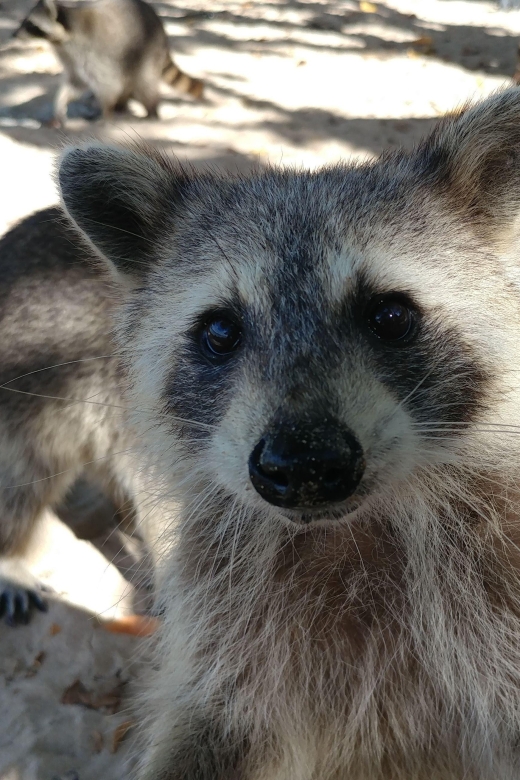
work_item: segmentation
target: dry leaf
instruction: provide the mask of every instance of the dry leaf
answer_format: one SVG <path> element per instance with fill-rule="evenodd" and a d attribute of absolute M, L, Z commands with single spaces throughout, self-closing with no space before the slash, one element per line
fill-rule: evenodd
<path fill-rule="evenodd" d="M 360 10 L 365 13 L 376 13 L 377 11 L 377 7 L 374 3 L 368 2 L 365 0 L 361 0 L 360 5 Z"/>
<path fill-rule="evenodd" d="M 25 677 L 29 678 L 35 676 L 39 670 L 45 658 L 45 652 L 41 651 L 34 659 L 32 665 L 28 668 L 26 672 Z"/>
<path fill-rule="evenodd" d="M 431 36 L 424 35 L 412 42 L 413 46 L 420 46 L 424 54 L 432 54 L 436 52 Z"/>
<path fill-rule="evenodd" d="M 59 624 L 53 623 L 50 628 L 48 633 L 52 636 L 59 634 L 62 630 L 61 626 Z"/>
<path fill-rule="evenodd" d="M 115 753 L 118 749 L 122 740 L 123 740 L 128 731 L 135 725 L 133 721 L 129 720 L 121 723 L 115 730 L 112 738 L 111 753 Z"/>
<path fill-rule="evenodd" d="M 413 41 L 414 46 L 415 45 L 426 46 L 432 46 L 433 44 L 433 39 L 430 37 L 432 36 L 424 35 Z"/>
<path fill-rule="evenodd" d="M 120 633 L 129 634 L 137 637 L 150 636 L 157 630 L 160 625 L 159 618 L 136 615 L 126 617 L 115 620 L 102 621 L 101 625 L 107 630 L 114 633 Z"/>
<path fill-rule="evenodd" d="M 91 701 L 91 708 L 96 709 L 104 709 L 108 714 L 113 714 L 119 710 L 124 686 L 125 683 L 119 683 L 117 686 L 107 693 L 99 695 L 97 698 L 93 697 Z"/>
<path fill-rule="evenodd" d="M 78 678 L 69 688 L 67 688 L 64 692 L 61 698 L 61 703 L 67 705 L 80 704 L 84 706 L 90 706 L 91 695 Z"/>
<path fill-rule="evenodd" d="M 94 753 L 98 754 L 102 752 L 104 745 L 104 738 L 102 733 L 96 730 L 92 732 L 93 750 Z"/>
<path fill-rule="evenodd" d="M 61 704 L 85 706 L 90 709 L 102 709 L 111 714 L 117 712 L 120 706 L 124 683 L 120 683 L 112 690 L 104 694 L 96 695 L 87 689 L 80 680 L 76 680 L 63 694 L 61 700 Z"/>

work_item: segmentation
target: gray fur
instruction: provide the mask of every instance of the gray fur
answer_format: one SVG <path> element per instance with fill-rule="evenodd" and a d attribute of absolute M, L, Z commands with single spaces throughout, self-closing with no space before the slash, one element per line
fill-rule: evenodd
<path fill-rule="evenodd" d="M 80 3 L 69 3 L 58 0 L 39 0 L 15 33 L 17 37 L 31 36 L 44 38 L 51 43 L 63 67 L 63 79 L 55 100 L 55 124 L 65 124 L 68 103 L 88 89 L 92 91 L 99 102 L 105 117 L 110 117 L 113 111 L 124 109 L 129 99 L 134 98 L 144 106 L 149 116 L 156 116 L 160 95 L 160 82 L 163 80 L 196 97 L 202 97 L 203 83 L 186 75 L 175 65 L 169 53 L 167 37 L 159 18 L 151 6 L 142 0 L 97 0 Z"/>

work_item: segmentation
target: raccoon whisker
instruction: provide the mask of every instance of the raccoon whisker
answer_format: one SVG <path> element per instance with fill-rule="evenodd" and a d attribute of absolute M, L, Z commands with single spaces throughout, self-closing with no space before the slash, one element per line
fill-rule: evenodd
<path fill-rule="evenodd" d="M 436 411 L 438 411 L 455 407 L 460 407 L 460 401 L 456 401 L 452 402 L 442 403 L 440 402 L 435 404 L 436 408 Z M 423 394 L 423 391 L 419 391 L 416 396 L 419 396 Z M 428 392 L 425 390 L 424 395 L 428 398 Z M 437 390 L 439 388 L 434 388 Z"/>
<path fill-rule="evenodd" d="M 127 533 L 128 525 L 128 520 L 135 515 L 136 510 L 139 508 L 139 503 L 133 499 L 128 499 L 123 503 L 121 507 L 118 507 L 117 514 L 120 518 L 119 522 L 111 529 L 104 542 L 109 542 L 117 532 L 121 530 Z M 138 528 L 133 528 L 130 536 L 133 536 L 137 532 Z M 119 551 L 119 553 L 125 548 L 122 546 Z M 129 507 L 125 513 L 124 511 L 125 507 Z"/>
<path fill-rule="evenodd" d="M 220 529 L 218 545 L 216 550 L 213 555 L 213 559 L 210 570 L 212 579 L 215 573 L 215 569 L 218 563 L 219 555 L 221 549 L 229 527 L 231 522 L 233 522 L 235 509 L 238 502 L 238 496 L 235 496 L 234 500 L 227 513 L 224 523 L 224 527 Z M 206 588 L 203 604 L 203 609 L 206 610 L 208 605 L 208 597 L 210 593 L 210 588 Z"/>
<path fill-rule="evenodd" d="M 455 426 L 467 426 L 468 422 L 460 421 L 430 420 L 431 421 L 422 422 L 410 421 L 409 424 L 411 428 L 419 429 L 426 428 L 430 426 L 435 426 L 436 428 L 442 426 L 450 427 Z"/>
<path fill-rule="evenodd" d="M 510 483 L 504 484 L 507 480 L 506 478 L 500 483 L 496 478 L 482 472 L 482 459 L 479 458 L 473 468 L 468 460 L 461 469 L 459 466 L 461 472 L 471 477 L 478 479 L 480 483 L 492 485 L 497 485 L 503 490 L 509 487 L 514 488 L 519 484 L 514 481 Z M 517 498 L 511 500 L 511 507 L 517 504 Z M 497 465 L 491 461 L 488 465 L 492 468 Z"/>
<path fill-rule="evenodd" d="M 202 494 L 198 496 L 199 501 L 192 501 L 188 506 L 188 513 L 185 519 L 187 523 L 191 522 L 198 513 L 201 506 L 206 505 L 206 511 L 211 508 L 211 497 L 220 491 L 217 483 L 210 483 L 202 493 Z M 199 575 L 205 563 L 204 557 L 201 557 L 196 568 L 196 574 Z M 217 558 L 215 554 L 213 555 L 212 572 L 217 563 Z M 222 534 L 219 546 L 225 537 L 225 534 Z M 204 598 L 204 603 L 206 603 L 208 597 L 207 593 Z M 218 505 L 217 503 L 214 508 L 216 509 Z M 229 514 L 228 519 L 226 522 L 229 522 Z"/>
<path fill-rule="evenodd" d="M 219 492 L 219 484 L 213 481 L 209 481 L 200 492 L 195 494 L 193 499 L 186 504 L 186 514 L 184 521 L 187 525 L 195 519 L 197 519 L 200 508 L 206 504 L 209 509 L 212 505 L 210 499 Z M 214 507 L 218 506 L 217 502 Z"/>
<path fill-rule="evenodd" d="M 97 360 L 115 357 L 119 353 L 113 353 L 109 355 L 103 355 L 63 362 L 47 366 L 18 376 L 0 385 L 0 389 L 4 389 L 11 383 L 35 374 L 48 370 L 60 367 Z"/>
<path fill-rule="evenodd" d="M 232 504 L 228 507 L 224 515 L 219 521 L 212 536 L 212 539 L 218 538 L 218 542 L 217 549 L 211 553 L 211 565 L 210 569 L 211 575 L 216 577 L 216 568 L 220 559 L 220 552 L 226 540 L 230 523 L 234 522 L 236 518 L 234 514 L 239 497 L 235 497 Z M 202 609 L 204 613 L 208 613 L 211 609 L 210 600 L 213 592 L 211 588 L 205 588 L 202 600 Z M 226 568 L 230 569 L 230 575 L 231 577 L 232 562 Z M 197 569 L 199 570 L 203 563 L 202 559 Z M 198 507 L 193 508 L 192 513 L 197 511 Z M 208 502 L 205 510 L 207 511 L 210 505 Z M 211 546 L 211 540 L 209 540 L 209 546 Z M 237 530 L 235 527 L 235 534 Z M 205 498 L 209 497 L 208 494 Z"/>
<path fill-rule="evenodd" d="M 228 571 L 228 597 L 230 604 L 232 604 L 233 582 L 232 578 L 238 539 L 241 532 L 246 513 L 246 509 L 243 505 L 239 512 L 233 534 L 233 539 L 229 558 Z"/>
<path fill-rule="evenodd" d="M 447 379 L 438 379 L 429 386 L 425 388 L 419 389 L 419 388 L 428 376 L 432 374 L 436 369 L 436 366 L 432 367 L 428 373 L 416 386 L 401 402 L 402 403 L 408 400 L 412 395 L 423 396 L 428 396 L 432 390 L 438 390 L 444 387 L 452 388 L 454 382 L 459 382 L 462 387 L 463 379 L 467 377 L 469 381 L 468 387 L 471 387 L 471 375 L 466 373 L 452 375 Z M 459 405 L 459 402 L 438 403 L 435 408 L 446 408 Z"/>
<path fill-rule="evenodd" d="M 139 530 L 140 525 L 146 521 L 151 513 L 155 510 L 157 504 L 156 502 L 146 514 L 139 514 L 139 527 L 133 528 L 129 536 L 133 538 Z M 125 549 L 124 541 L 117 552 L 112 556 L 112 560 L 107 562 L 106 570 L 107 572 L 108 568 L 114 561 Z M 115 534 L 121 530 L 121 523 L 117 523 L 119 524 L 113 528 L 105 539 L 105 543 L 112 539 Z M 142 507 L 142 502 L 134 502 L 134 510 Z M 131 508 L 126 517 L 133 513 Z"/>
<path fill-rule="evenodd" d="M 82 403 L 111 408 L 120 409 L 125 411 L 149 413 L 153 410 L 141 409 L 103 402 L 98 402 L 87 399 L 81 399 L 62 397 L 43 394 L 20 390 L 2 385 L 0 389 L 19 394 L 46 399 L 62 401 L 72 404 L 78 404 Z"/>
<path fill-rule="evenodd" d="M 365 564 L 364 560 L 355 537 L 353 529 L 351 525 L 347 523 L 347 527 L 349 531 L 351 536 L 359 558 L 359 561 L 365 578 L 369 583 L 368 573 Z M 374 603 L 374 598 L 371 584 L 369 584 L 369 589 L 372 600 L 372 603 Z"/>
<path fill-rule="evenodd" d="M 462 490 L 455 480 L 449 479 L 444 485 L 444 494 L 453 496 L 458 501 L 463 503 L 487 523 L 489 523 L 490 517 L 485 512 L 487 505 L 485 501 L 481 499 L 480 504 L 476 502 L 476 498 L 475 494 L 466 490 Z M 433 490 L 425 485 L 421 483 L 421 490 L 427 488 L 431 496 L 432 505 L 438 502 L 438 497 L 433 494 Z M 489 478 L 489 484 L 499 484 L 503 489 L 503 484 L 496 482 Z M 475 470 L 475 476 L 480 477 L 480 473 Z M 471 469 L 464 469 L 464 471 L 471 473 Z M 461 523 L 462 521 L 459 517 Z"/>
<path fill-rule="evenodd" d="M 408 401 L 412 398 L 422 385 L 428 378 L 433 373 L 433 368 L 430 368 L 423 377 L 423 378 L 419 380 L 415 386 L 396 406 L 394 414 L 398 412 L 405 404 Z"/>
<path fill-rule="evenodd" d="M 165 522 L 163 519 L 161 531 L 157 537 L 157 542 L 163 542 L 171 536 L 172 530 L 176 524 L 176 518 L 172 518 Z M 162 504 L 162 498 L 159 497 L 153 506 L 144 517 L 148 518 L 153 511 Z M 196 511 L 207 500 L 208 494 L 204 494 L 194 511 Z"/>
<path fill-rule="evenodd" d="M 467 426 L 471 424 L 465 421 L 452 421 L 433 420 L 425 422 L 410 422 L 411 427 L 426 427 L 430 425 L 441 426 Z M 475 423 L 470 425 L 474 426 L 484 425 L 487 427 L 497 426 L 511 428 L 520 428 L 520 425 L 505 423 L 499 423 L 488 422 L 484 423 Z"/>
<path fill-rule="evenodd" d="M 23 483 L 5 486 L 0 486 L 0 490 L 6 490 L 29 486 L 50 480 L 67 473 L 77 470 L 77 466 L 73 466 L 73 467 L 53 474 L 39 479 Z M 136 451 L 138 447 L 136 444 L 136 446 L 128 448 L 124 450 L 113 452 L 83 463 L 80 465 L 85 466 L 105 460 L 107 460 L 113 457 Z"/>
<path fill-rule="evenodd" d="M 184 477 L 180 477 L 173 492 L 165 491 L 161 488 L 157 495 L 163 500 L 175 501 L 180 489 L 192 483 L 197 475 L 194 466 L 190 466 L 189 473 L 186 473 Z M 193 502 L 197 500 L 208 484 L 213 484 L 213 479 L 208 483 L 206 475 L 202 474 L 204 487 L 201 489 L 198 485 L 196 490 L 192 491 L 193 495 Z M 170 464 L 170 468 L 174 469 L 185 462 L 182 456 L 177 458 Z M 168 470 L 164 472 L 162 471 L 156 472 L 159 478 L 170 475 Z M 189 504 L 184 506 L 191 506 Z"/>
<path fill-rule="evenodd" d="M 505 424 L 501 425 L 498 423 L 493 426 L 485 423 L 474 425 L 467 424 L 458 426 L 440 426 L 436 425 L 420 427 L 418 426 L 414 428 L 414 432 L 418 434 L 437 432 L 440 433 L 455 433 L 458 435 L 464 434 L 465 432 L 476 431 L 479 433 L 520 433 L 520 427 L 516 425 L 509 425 Z"/>
<path fill-rule="evenodd" d="M 148 243 L 152 246 L 154 246 L 155 242 L 142 235 L 137 234 L 133 232 L 120 227 L 102 222 L 98 220 L 90 219 L 89 221 L 94 224 L 109 228 L 111 230 L 116 230 L 119 232 L 124 233 L 139 239 L 140 241 L 144 241 Z M 132 263 L 148 267 L 149 264 L 146 262 L 137 260 L 133 257 Z"/>
<path fill-rule="evenodd" d="M 464 421 L 428 421 L 430 422 L 418 423 L 411 422 L 410 427 L 418 431 L 431 429 L 440 430 L 453 428 L 459 432 L 465 428 L 471 428 L 471 430 L 491 430 L 495 429 L 520 430 L 520 426 L 515 424 L 510 424 L 506 422 L 499 422 L 495 423 L 489 422 L 478 422 L 472 423 Z"/>
<path fill-rule="evenodd" d="M 190 502 L 183 507 L 183 513 L 185 510 L 188 514 L 183 519 L 183 523 L 188 524 L 200 507 L 205 503 L 211 504 L 208 499 L 217 492 L 219 488 L 218 484 L 210 482 L 201 493 L 197 493 L 191 502 Z M 162 541 L 171 530 L 172 526 L 175 522 L 173 518 L 167 522 L 163 522 L 163 527 L 158 539 Z M 157 503 L 159 503 L 163 500 L 163 496 L 160 496 Z"/>
<path fill-rule="evenodd" d="M 471 498 L 464 491 L 456 492 L 453 489 L 453 494 L 464 504 L 470 509 L 479 517 L 487 523 L 489 523 L 490 518 L 488 513 L 485 512 L 485 506 L 481 507 Z"/>
<path fill-rule="evenodd" d="M 107 559 L 107 563 L 104 572 L 109 571 L 108 570 L 111 565 L 115 565 L 114 562 L 118 556 L 125 552 L 125 542 L 123 541 L 120 546 L 117 550 L 113 555 L 111 559 Z M 119 525 L 111 529 L 110 533 L 104 538 L 104 544 L 108 543 L 111 540 L 115 537 L 115 535 L 120 529 Z M 124 575 L 129 573 L 132 569 L 130 567 L 126 567 L 116 566 L 121 570 Z M 128 535 L 133 538 L 137 530 L 135 528 L 133 533 Z"/>
<path fill-rule="evenodd" d="M 54 396 L 25 391 L 1 385 L 0 389 L 29 396 L 52 400 L 62 401 L 72 405 L 77 404 L 88 404 L 127 411 L 134 412 L 140 412 L 146 414 L 150 414 L 154 410 L 148 409 L 142 409 L 103 402 L 93 401 L 89 399 L 78 399 Z M 176 416 L 164 413 L 163 418 L 172 420 L 177 422 L 206 430 L 214 430 L 216 426 L 209 424 L 177 417 Z M 158 412 L 153 412 L 156 416 Z"/>
<path fill-rule="evenodd" d="M 90 620 L 94 620 L 98 617 L 102 617 L 110 612 L 115 607 L 119 606 L 125 598 L 131 591 L 133 587 L 132 583 L 126 580 L 125 585 L 122 592 L 117 600 L 100 612 L 90 617 Z M 106 572 L 111 564 L 107 562 Z M 121 548 L 120 553 L 123 548 Z"/>
<path fill-rule="evenodd" d="M 236 280 L 238 279 L 237 271 L 228 255 L 225 252 L 223 248 L 218 240 L 208 229 L 203 223 L 202 227 L 204 231 L 217 247 L 228 264 Z"/>
<path fill-rule="evenodd" d="M 520 435 L 520 430 L 516 430 L 511 428 L 496 428 L 476 427 L 472 427 L 472 432 L 489 433 L 498 433 L 516 435 Z M 445 434 L 446 433 L 452 433 L 460 435 L 463 428 L 433 428 L 429 429 L 420 429 L 418 433 L 434 433 L 436 432 Z"/>
<path fill-rule="evenodd" d="M 430 376 L 434 369 L 432 367 L 417 383 L 413 389 L 398 403 L 392 413 L 388 419 L 388 421 L 392 420 L 396 415 L 404 406 L 406 402 L 412 398 L 429 376 Z"/>

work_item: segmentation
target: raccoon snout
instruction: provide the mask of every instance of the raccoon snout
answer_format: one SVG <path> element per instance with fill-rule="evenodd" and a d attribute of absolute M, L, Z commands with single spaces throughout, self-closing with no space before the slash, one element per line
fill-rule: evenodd
<path fill-rule="evenodd" d="M 341 502 L 353 494 L 362 476 L 365 467 L 362 446 L 351 432 L 335 420 L 314 424 L 286 423 L 267 433 L 256 445 L 249 459 L 249 471 L 251 482 L 258 493 L 269 503 L 283 508 L 311 508 Z"/>

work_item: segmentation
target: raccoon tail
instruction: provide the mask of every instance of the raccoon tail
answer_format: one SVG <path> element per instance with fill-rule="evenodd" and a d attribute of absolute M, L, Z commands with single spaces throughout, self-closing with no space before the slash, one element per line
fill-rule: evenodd
<path fill-rule="evenodd" d="M 183 72 L 174 62 L 170 57 L 162 72 L 162 77 L 164 81 L 170 85 L 174 86 L 181 91 L 189 94 L 196 98 L 202 98 L 203 95 L 204 85 L 202 81 L 191 77 Z"/>

